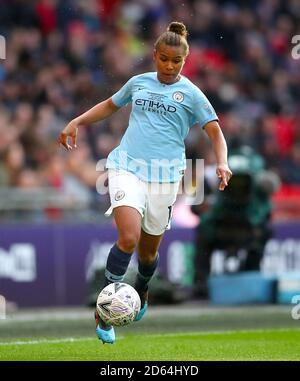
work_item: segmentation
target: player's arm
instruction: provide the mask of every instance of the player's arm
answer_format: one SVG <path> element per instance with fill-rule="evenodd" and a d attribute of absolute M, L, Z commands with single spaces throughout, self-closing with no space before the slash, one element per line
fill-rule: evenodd
<path fill-rule="evenodd" d="M 232 175 L 230 168 L 228 167 L 227 156 L 228 155 L 227 146 L 224 136 L 218 122 L 216 121 L 211 121 L 205 125 L 205 129 L 211 141 L 216 158 L 217 164 L 216 172 L 217 176 L 221 179 L 219 186 L 219 190 L 223 191 L 227 185 Z"/>
<path fill-rule="evenodd" d="M 73 145 L 76 149 L 78 127 L 81 125 L 87 125 L 104 119 L 108 117 L 118 110 L 119 108 L 113 103 L 111 98 L 110 98 L 96 105 L 84 113 L 70 121 L 67 125 L 62 131 L 59 136 L 58 141 L 61 144 L 68 150 L 72 150 L 72 146 L 68 142 L 68 137 L 70 137 Z"/>

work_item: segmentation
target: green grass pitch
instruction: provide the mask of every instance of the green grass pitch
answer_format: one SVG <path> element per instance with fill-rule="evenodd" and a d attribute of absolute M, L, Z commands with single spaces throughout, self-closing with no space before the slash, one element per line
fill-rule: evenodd
<path fill-rule="evenodd" d="M 292 319 L 289 306 L 250 306 L 230 308 L 209 307 L 198 304 L 191 305 L 179 305 L 170 307 L 160 306 L 152 307 L 142 321 L 134 323 L 127 327 L 116 328 L 117 340 L 113 345 L 103 345 L 96 337 L 94 333 L 93 311 L 88 309 L 42 310 L 21 311 L 0 321 L 0 360 L 68 361 L 84 360 L 95 361 L 159 361 L 164 360 L 168 361 L 237 360 L 249 361 L 256 360 L 300 360 L 300 321 Z"/>

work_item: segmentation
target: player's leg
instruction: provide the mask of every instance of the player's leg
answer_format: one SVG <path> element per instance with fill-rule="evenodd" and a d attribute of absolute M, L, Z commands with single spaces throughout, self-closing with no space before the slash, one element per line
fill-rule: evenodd
<path fill-rule="evenodd" d="M 105 272 L 105 286 L 111 283 L 122 281 L 124 277 L 130 261 L 132 253 L 133 253 L 139 241 L 141 229 L 141 214 L 134 208 L 126 206 L 121 206 L 114 209 L 114 217 L 118 232 L 118 239 L 114 246 L 112 247 L 108 256 Z M 113 327 L 102 322 L 96 310 L 95 316 L 96 326 L 96 333 L 99 339 L 100 339 L 105 343 L 113 343 L 115 340 L 115 335 Z"/>
<path fill-rule="evenodd" d="M 139 241 L 141 228 L 141 222 L 142 216 L 135 208 L 127 206 L 122 206 L 115 208 L 113 212 L 118 232 L 118 237 L 117 241 L 111 249 L 107 261 L 105 272 L 105 286 L 114 282 L 121 282 L 124 277 L 132 255 Z"/>
<path fill-rule="evenodd" d="M 135 320 L 140 320 L 146 312 L 148 305 L 148 284 L 152 277 L 158 265 L 159 257 L 158 250 L 164 234 L 156 235 L 148 234 L 142 228 L 140 239 L 138 245 L 138 271 L 134 287 L 140 295 L 141 301 L 141 309 Z"/>
<path fill-rule="evenodd" d="M 158 265 L 159 256 L 158 251 L 161 242 L 165 231 L 169 229 L 172 213 L 172 207 L 176 199 L 179 183 L 163 184 L 155 183 L 148 185 L 147 204 L 144 216 L 142 220 L 142 228 L 141 237 L 138 246 L 138 255 L 139 257 L 138 272 L 136 280 L 135 287 L 141 297 L 142 307 L 140 313 L 137 315 L 135 320 L 140 320 L 145 313 L 148 307 L 148 284 L 152 277 Z"/>
<path fill-rule="evenodd" d="M 109 184 L 109 191 L 111 203 L 111 207 L 105 215 L 113 214 L 116 224 L 118 232 L 118 237 L 117 241 L 112 248 L 108 256 L 105 273 L 105 286 L 110 283 L 122 281 L 128 266 L 132 254 L 139 240 L 141 227 L 141 222 L 144 210 L 145 196 L 143 192 L 143 185 L 137 177 L 133 174 L 125 171 L 109 170 L 108 176 Z"/>
<path fill-rule="evenodd" d="M 111 249 L 107 260 L 105 272 L 105 286 L 110 283 L 122 281 L 128 267 L 133 252 L 139 240 L 141 228 L 141 219 L 142 219 L 145 197 L 143 193 L 143 187 L 139 179 L 132 174 L 122 170 L 109 170 L 108 175 L 111 206 L 105 214 L 108 216 L 113 213 L 118 232 L 118 239 Z M 97 336 L 104 342 L 114 342 L 115 340 L 113 327 L 107 325 L 96 316 Z"/>

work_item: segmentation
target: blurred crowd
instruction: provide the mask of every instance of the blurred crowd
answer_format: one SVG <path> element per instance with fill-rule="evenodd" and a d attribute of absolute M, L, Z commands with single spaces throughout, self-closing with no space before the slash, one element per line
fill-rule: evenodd
<path fill-rule="evenodd" d="M 104 159 L 119 142 L 126 128 L 130 108 L 124 108 L 105 121 L 80 128 L 78 149 L 68 153 L 58 148 L 56 140 L 60 131 L 68 121 L 114 93 L 133 75 L 154 70 L 152 58 L 153 45 L 157 37 L 163 32 L 170 21 L 177 20 L 185 23 L 189 32 L 190 53 L 183 71 L 207 96 L 216 110 L 230 149 L 247 143 L 264 156 L 268 168 L 277 172 L 284 184 L 300 185 L 300 60 L 292 57 L 292 37 L 300 33 L 300 2 L 296 0 L 250 0 L 246 1 L 184 0 L 0 0 L 0 34 L 6 38 L 6 59 L 0 62 L 0 187 L 15 187 L 19 189 L 52 188 L 66 194 L 74 195 L 94 206 L 108 203 L 108 199 L 97 194 L 95 184 L 99 176 L 95 166 L 99 159 Z M 211 149 L 202 131 L 197 126 L 192 128 L 186 142 L 188 158 L 203 158 L 211 163 Z"/>

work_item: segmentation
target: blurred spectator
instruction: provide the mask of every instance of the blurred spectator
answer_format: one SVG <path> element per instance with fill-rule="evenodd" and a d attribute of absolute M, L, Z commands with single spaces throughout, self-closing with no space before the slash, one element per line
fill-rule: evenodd
<path fill-rule="evenodd" d="M 10 186 L 16 186 L 18 178 L 20 174 L 24 167 L 25 161 L 25 153 L 23 148 L 21 144 L 16 141 L 8 146 L 5 152 L 4 151 L 2 166 L 0 167 L 0 171 L 1 185 Z"/>
<path fill-rule="evenodd" d="M 291 184 L 299 185 L 300 187 L 300 142 L 294 145 L 291 149 L 287 156 L 281 161 L 280 170 L 281 177 L 284 183 Z"/>

